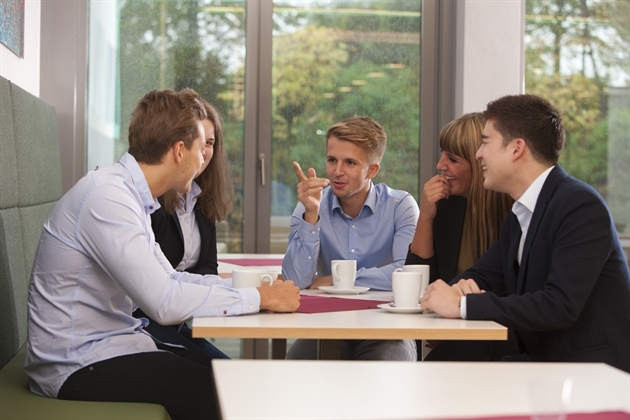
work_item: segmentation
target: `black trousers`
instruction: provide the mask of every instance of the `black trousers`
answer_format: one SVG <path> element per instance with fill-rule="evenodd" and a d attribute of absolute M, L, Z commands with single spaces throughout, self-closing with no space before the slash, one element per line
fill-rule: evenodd
<path fill-rule="evenodd" d="M 427 361 L 499 361 L 508 356 L 520 353 L 517 339 L 512 330 L 508 330 L 508 340 L 491 341 L 459 340 L 445 340 L 441 341 L 432 349 L 424 360 Z M 422 351 L 420 341 L 418 351 L 420 357 Z"/>
<path fill-rule="evenodd" d="M 59 391 L 58 398 L 68 400 L 124 402 L 140 402 L 160 404 L 164 406 L 173 420 L 198 419 L 218 419 L 218 409 L 210 358 L 184 349 L 177 354 L 170 352 L 151 352 L 126 355 L 98 362 L 74 372 L 65 382 Z"/>
<path fill-rule="evenodd" d="M 161 325 L 152 319 L 139 308 L 131 314 L 136 318 L 143 317 L 149 319 L 149 324 L 145 327 L 145 331 L 149 333 L 154 339 L 156 344 L 165 343 L 169 343 L 183 346 L 193 352 L 198 352 L 205 353 L 213 359 L 229 359 L 229 357 L 216 347 L 204 338 L 192 338 L 192 331 L 185 323 L 178 325 L 171 325 L 165 326 Z"/>

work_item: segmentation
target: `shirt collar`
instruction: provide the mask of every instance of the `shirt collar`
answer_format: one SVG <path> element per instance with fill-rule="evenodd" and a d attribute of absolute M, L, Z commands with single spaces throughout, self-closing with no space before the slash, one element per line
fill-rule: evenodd
<path fill-rule="evenodd" d="M 528 226 L 542 188 L 549 174 L 555 165 L 547 169 L 536 178 L 519 199 L 514 202 L 512 209 L 513 212 L 517 217 L 522 228 Z"/>
<path fill-rule="evenodd" d="M 517 201 L 519 202 L 532 212 L 534 211 L 538 197 L 547 178 L 549 174 L 555 165 L 549 168 L 539 175 L 523 194 Z"/>
<path fill-rule="evenodd" d="M 370 188 L 367 196 L 362 208 L 367 207 L 371 209 L 372 213 L 374 213 L 376 208 L 377 200 L 377 193 L 371 180 L 370 182 Z M 343 213 L 338 197 L 333 194 L 332 210 L 339 209 L 340 212 Z"/>
<path fill-rule="evenodd" d="M 191 209 L 193 208 L 197 201 L 197 197 L 201 194 L 201 189 L 197 183 L 193 180 L 191 184 L 191 190 L 184 197 L 180 197 L 179 202 L 180 206 L 178 208 L 178 213 L 180 210 L 184 213 L 192 211 Z"/>
<path fill-rule="evenodd" d="M 125 152 L 118 162 L 127 169 L 131 177 L 132 182 L 137 190 L 143 205 L 147 214 L 151 214 L 161 207 L 157 199 L 153 197 L 143 172 L 135 158 L 127 152 Z"/>

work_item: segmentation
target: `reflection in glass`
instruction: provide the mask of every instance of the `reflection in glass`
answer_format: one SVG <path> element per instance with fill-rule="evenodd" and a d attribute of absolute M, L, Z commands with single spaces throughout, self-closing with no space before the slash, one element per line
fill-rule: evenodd
<path fill-rule="evenodd" d="M 625 1 L 583 0 L 526 0 L 526 92 L 546 97 L 561 111 L 567 132 L 566 145 L 559 162 L 571 175 L 588 183 L 598 190 L 609 205 L 627 257 L 630 256 L 630 2 Z"/>
<path fill-rule="evenodd" d="M 245 5 L 244 1 L 174 0 L 133 0 L 117 2 L 117 16 L 119 28 L 118 55 L 109 65 L 115 68 L 116 129 L 114 133 L 113 160 L 117 160 L 127 148 L 127 130 L 133 107 L 144 94 L 153 89 L 168 89 L 179 90 L 185 87 L 193 88 L 221 111 L 223 115 L 226 147 L 231 165 L 236 192 L 234 209 L 226 220 L 217 225 L 218 243 L 219 252 L 242 252 L 243 138 L 243 83 L 245 48 Z M 99 2 L 92 1 L 92 9 L 96 10 Z M 103 63 L 95 63 L 92 68 L 98 69 Z M 99 102 L 97 98 L 90 98 L 91 102 Z M 90 138 L 90 148 L 95 148 Z M 112 92 L 115 86 L 107 86 Z"/>

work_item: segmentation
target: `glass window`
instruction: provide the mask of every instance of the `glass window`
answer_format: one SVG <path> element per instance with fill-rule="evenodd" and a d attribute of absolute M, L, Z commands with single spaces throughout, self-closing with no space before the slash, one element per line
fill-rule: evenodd
<path fill-rule="evenodd" d="M 142 0 L 121 1 L 114 2 L 92 1 L 90 7 L 90 69 L 88 107 L 90 111 L 88 127 L 88 169 L 115 161 L 127 150 L 127 131 L 133 109 L 138 100 L 150 90 L 193 88 L 220 110 L 223 116 L 226 148 L 231 164 L 236 197 L 234 209 L 225 220 L 217 225 L 218 249 L 220 253 L 241 252 L 242 232 L 243 154 L 243 81 L 245 54 L 245 3 L 241 1 Z"/>
<path fill-rule="evenodd" d="M 297 180 L 292 167 L 292 161 L 299 161 L 304 171 L 312 166 L 319 176 L 325 177 L 325 132 L 333 123 L 354 115 L 370 116 L 383 125 L 388 135 L 387 148 L 375 183 L 385 182 L 392 188 L 406 190 L 418 198 L 418 160 L 420 105 L 420 29 L 421 1 L 296 1 L 282 0 L 274 2 L 272 93 L 273 103 L 272 148 L 271 229 L 270 248 L 272 253 L 285 253 L 288 238 L 290 217 L 296 204 L 295 187 Z"/>
<path fill-rule="evenodd" d="M 567 132 L 566 144 L 559 162 L 569 174 L 590 184 L 604 197 L 610 208 L 627 257 L 630 257 L 630 7 L 629 1 L 583 0 L 526 0 L 526 57 L 525 92 L 547 97 L 561 112 Z"/>
<path fill-rule="evenodd" d="M 385 182 L 391 187 L 408 191 L 418 198 L 418 156 L 420 113 L 420 2 L 371 0 L 319 1 L 281 1 L 273 2 L 272 73 L 272 102 L 265 105 L 272 109 L 272 143 L 270 219 L 270 253 L 285 253 L 290 215 L 296 203 L 295 190 L 296 181 L 292 166 L 294 159 L 324 175 L 326 129 L 335 122 L 353 115 L 367 115 L 382 123 L 388 134 L 388 146 L 376 182 Z M 139 99 L 149 90 L 193 88 L 223 113 L 226 145 L 236 191 L 234 210 L 218 227 L 219 252 L 243 253 L 244 195 L 258 193 L 246 190 L 244 163 L 252 150 L 244 150 L 246 71 L 257 75 L 259 68 L 246 68 L 246 35 L 257 36 L 255 32 L 247 33 L 246 1 L 176 0 L 121 0 L 114 2 L 91 1 L 90 24 L 88 119 L 88 169 L 116 161 L 127 148 L 127 132 L 132 110 Z M 254 233 L 253 224 L 266 222 L 250 221 L 248 235 Z"/>

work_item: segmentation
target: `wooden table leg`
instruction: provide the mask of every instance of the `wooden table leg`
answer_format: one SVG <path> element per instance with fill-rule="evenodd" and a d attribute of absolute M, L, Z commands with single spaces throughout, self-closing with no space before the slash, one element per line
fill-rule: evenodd
<path fill-rule="evenodd" d="M 272 359 L 280 360 L 285 359 L 286 355 L 287 344 L 287 340 L 285 339 L 272 339 Z"/>
<path fill-rule="evenodd" d="M 340 360 L 340 340 L 320 339 L 318 342 L 318 360 Z"/>
<path fill-rule="evenodd" d="M 268 351 L 268 347 L 269 343 L 268 339 L 242 339 L 242 359 L 268 359 L 269 356 Z"/>

